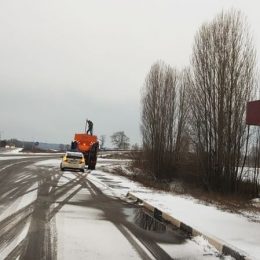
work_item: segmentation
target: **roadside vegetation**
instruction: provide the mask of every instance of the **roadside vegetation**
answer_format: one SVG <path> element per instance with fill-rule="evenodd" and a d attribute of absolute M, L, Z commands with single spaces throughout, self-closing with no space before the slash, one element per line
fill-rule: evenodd
<path fill-rule="evenodd" d="M 141 169 L 147 178 L 155 182 L 164 183 L 176 181 L 208 193 L 221 194 L 246 198 L 258 197 L 259 193 L 260 141 L 258 128 L 246 126 L 245 119 L 246 105 L 247 101 L 258 99 L 259 90 L 257 82 L 256 53 L 245 17 L 239 11 L 232 10 L 221 13 L 210 22 L 203 24 L 195 36 L 190 66 L 180 71 L 160 61 L 153 64 L 146 78 L 142 91 L 142 107 L 141 128 L 143 144 L 143 149 L 134 162 L 134 167 Z"/>
<path fill-rule="evenodd" d="M 186 196 L 190 196 L 197 200 L 200 203 L 207 205 L 214 205 L 216 207 L 225 211 L 236 213 L 244 216 L 252 221 L 256 221 L 255 214 L 260 214 L 260 208 L 259 199 L 252 200 L 248 200 L 250 197 L 244 194 L 232 193 L 221 193 L 217 191 L 208 191 L 202 188 L 198 179 L 200 175 L 193 170 L 186 167 L 185 172 L 181 177 L 185 176 L 185 179 L 178 177 L 170 179 L 163 179 L 157 180 L 145 172 L 143 167 L 141 167 L 143 162 L 142 151 L 130 150 L 128 151 L 99 151 L 99 158 L 104 159 L 111 159 L 111 162 L 115 159 L 119 160 L 112 163 L 104 164 L 98 167 L 102 171 L 125 177 L 135 182 L 138 182 L 146 187 L 152 188 L 152 189 Z M 179 169 L 177 174 L 182 174 Z"/>

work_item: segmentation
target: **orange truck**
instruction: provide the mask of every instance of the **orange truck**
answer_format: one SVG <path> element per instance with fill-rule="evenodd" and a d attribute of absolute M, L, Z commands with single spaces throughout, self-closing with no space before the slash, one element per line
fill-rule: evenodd
<path fill-rule="evenodd" d="M 89 135 L 86 133 L 76 133 L 74 139 L 74 145 L 76 142 L 76 147 L 74 147 L 74 149 L 76 148 L 76 150 L 83 153 L 85 160 L 86 165 L 88 165 L 88 169 L 94 170 L 96 165 L 97 159 L 97 154 L 99 146 L 97 136 L 93 135 Z"/>

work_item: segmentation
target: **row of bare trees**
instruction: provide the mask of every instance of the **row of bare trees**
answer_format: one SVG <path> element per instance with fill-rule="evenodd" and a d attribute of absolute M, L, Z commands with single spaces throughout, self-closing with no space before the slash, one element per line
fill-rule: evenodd
<path fill-rule="evenodd" d="M 212 22 L 206 23 L 200 28 L 195 38 L 190 68 L 179 72 L 162 62 L 155 63 L 148 74 L 143 88 L 142 99 L 142 132 L 144 153 L 147 171 L 156 178 L 173 177 L 180 162 L 183 158 L 184 152 L 198 155 L 196 159 L 199 163 L 199 171 L 204 185 L 207 189 L 225 192 L 239 192 L 243 179 L 248 147 L 251 143 L 249 129 L 245 124 L 245 118 L 246 102 L 253 98 L 256 90 L 256 55 L 245 19 L 239 11 L 232 10 L 226 13 L 222 12 Z M 257 193 L 258 181 L 255 177 L 253 188 L 253 193 Z"/>

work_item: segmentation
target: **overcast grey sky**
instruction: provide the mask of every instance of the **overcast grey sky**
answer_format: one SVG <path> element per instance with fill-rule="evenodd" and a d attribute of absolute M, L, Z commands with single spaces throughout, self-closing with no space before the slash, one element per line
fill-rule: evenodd
<path fill-rule="evenodd" d="M 24 140 L 35 140 L 44 142 L 69 143 L 75 132 L 83 131 L 86 117 L 94 121 L 94 130 L 97 135 L 105 134 L 109 138 L 114 131 L 124 130 L 133 143 L 141 141 L 140 130 L 140 89 L 152 64 L 158 60 L 162 60 L 180 69 L 189 64 L 194 36 L 202 23 L 210 20 L 221 11 L 233 7 L 240 10 L 246 15 L 254 37 L 255 45 L 259 55 L 260 49 L 260 18 L 258 1 L 219 0 L 93 0 L 0 0 L 0 129 L 3 138 L 18 138 Z"/>

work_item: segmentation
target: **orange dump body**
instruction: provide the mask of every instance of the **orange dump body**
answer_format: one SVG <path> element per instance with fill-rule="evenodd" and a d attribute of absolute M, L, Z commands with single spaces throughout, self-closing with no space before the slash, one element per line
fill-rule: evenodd
<path fill-rule="evenodd" d="M 98 142 L 97 137 L 98 136 L 93 135 L 89 135 L 85 133 L 77 133 L 79 134 L 75 134 L 74 140 L 77 141 L 78 145 L 77 147 L 79 151 L 83 152 L 87 152 L 90 151 L 93 145 L 94 144 Z"/>

